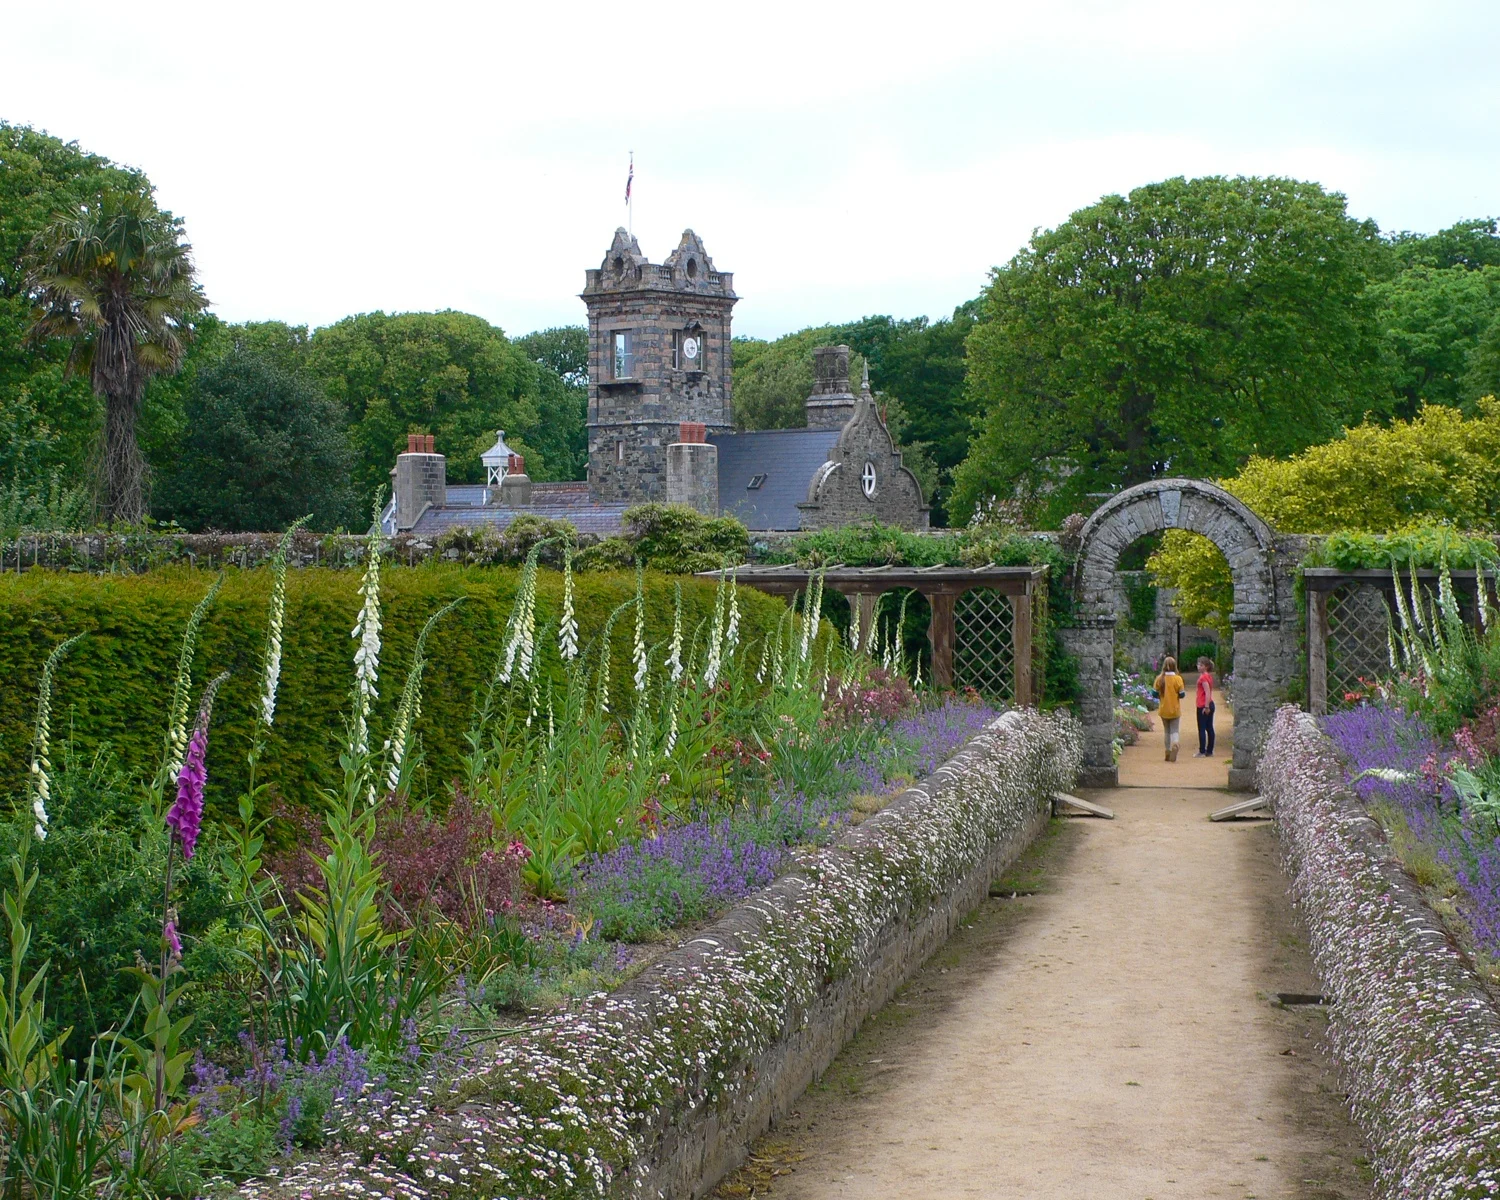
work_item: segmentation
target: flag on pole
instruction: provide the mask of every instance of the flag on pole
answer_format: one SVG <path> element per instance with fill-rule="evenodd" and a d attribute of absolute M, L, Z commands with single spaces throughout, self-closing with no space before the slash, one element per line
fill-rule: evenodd
<path fill-rule="evenodd" d="M 630 202 L 633 182 L 633 153 L 631 154 L 630 163 L 625 192 L 625 201 L 628 206 Z"/>

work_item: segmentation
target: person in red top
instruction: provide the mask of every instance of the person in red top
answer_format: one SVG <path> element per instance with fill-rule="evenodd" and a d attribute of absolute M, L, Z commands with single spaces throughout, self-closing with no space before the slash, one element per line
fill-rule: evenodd
<path fill-rule="evenodd" d="M 1213 755 L 1215 743 L 1214 716 L 1216 707 L 1213 696 L 1214 682 L 1212 671 L 1213 664 L 1210 659 L 1203 657 L 1197 661 L 1198 677 L 1196 692 L 1196 704 L 1199 744 L 1198 757 L 1209 757 Z"/>

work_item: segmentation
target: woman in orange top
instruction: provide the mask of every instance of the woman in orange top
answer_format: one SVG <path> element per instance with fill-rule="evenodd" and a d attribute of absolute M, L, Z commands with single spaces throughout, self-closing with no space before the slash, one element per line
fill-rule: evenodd
<path fill-rule="evenodd" d="M 1154 682 L 1154 688 L 1159 697 L 1159 712 L 1163 725 L 1166 761 L 1175 762 L 1178 756 L 1181 701 L 1185 694 L 1185 682 L 1178 672 L 1175 657 L 1169 656 L 1164 659 L 1162 673 L 1157 676 Z"/>

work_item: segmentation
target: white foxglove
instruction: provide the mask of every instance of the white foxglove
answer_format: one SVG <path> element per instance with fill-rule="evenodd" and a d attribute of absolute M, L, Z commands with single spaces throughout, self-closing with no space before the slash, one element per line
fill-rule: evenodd
<path fill-rule="evenodd" d="M 674 603 L 674 625 L 668 659 L 666 664 L 670 680 L 674 683 L 679 681 L 683 673 L 682 653 L 683 649 L 681 584 L 677 582 L 675 586 Z"/>
<path fill-rule="evenodd" d="M 359 590 L 363 598 L 361 610 L 351 635 L 357 642 L 354 658 L 355 675 L 353 705 L 353 749 L 357 758 L 368 753 L 368 720 L 371 709 L 378 696 L 378 675 L 381 647 L 380 564 L 381 546 L 378 519 L 372 526 L 367 542 L 367 565 Z"/>
<path fill-rule="evenodd" d="M 572 568 L 572 549 L 570 544 L 565 551 L 562 612 L 558 633 L 560 655 L 564 661 L 572 661 L 578 656 L 579 650 L 578 636 L 579 632 L 574 605 L 574 586 Z"/>

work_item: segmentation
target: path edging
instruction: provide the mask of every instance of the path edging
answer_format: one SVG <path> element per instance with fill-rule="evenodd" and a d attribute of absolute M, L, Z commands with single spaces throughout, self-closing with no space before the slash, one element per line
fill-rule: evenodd
<path fill-rule="evenodd" d="M 1315 961 L 1330 1001 L 1329 1038 L 1344 1079 L 1353 1116 L 1372 1146 L 1378 1195 L 1410 1200 L 1449 1200 L 1500 1194 L 1500 1012 L 1433 910 L 1394 857 L 1379 826 L 1347 786 L 1335 749 L 1310 715 L 1285 705 L 1276 715 L 1259 764 L 1260 791 L 1271 801 L 1296 904 L 1306 920 Z"/>
<path fill-rule="evenodd" d="M 807 853 L 796 871 L 779 879 L 624 986 L 499 1047 L 490 1058 L 454 1081 L 394 1106 L 363 1097 L 344 1119 L 350 1133 L 336 1153 L 300 1165 L 281 1178 L 246 1183 L 239 1194 L 258 1197 L 369 1196 L 650 1196 L 673 1200 L 701 1196 L 743 1160 L 751 1143 L 790 1107 L 874 1011 L 940 946 L 1045 825 L 1053 792 L 1070 788 L 1081 758 L 1081 732 L 1070 718 L 1020 709 L 997 718 L 928 778 L 828 847 Z"/>

